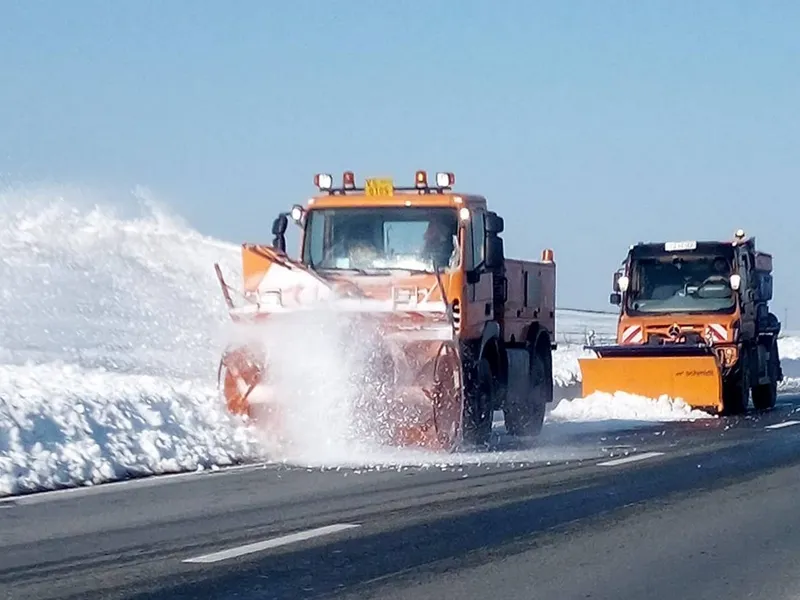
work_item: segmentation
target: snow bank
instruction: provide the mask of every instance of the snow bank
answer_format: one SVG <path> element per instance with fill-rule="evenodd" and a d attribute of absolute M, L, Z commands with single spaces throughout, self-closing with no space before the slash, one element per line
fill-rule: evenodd
<path fill-rule="evenodd" d="M 778 340 L 779 353 L 782 360 L 800 360 L 800 336 L 792 335 L 788 335 Z"/>
<path fill-rule="evenodd" d="M 582 345 L 570 344 L 561 344 L 553 354 L 553 377 L 555 385 L 559 387 L 565 388 L 581 383 L 581 378 L 578 360 L 579 358 L 595 356 L 592 352 L 583 349 Z"/>
<path fill-rule="evenodd" d="M 256 456 L 259 450 L 250 432 L 228 416 L 216 393 L 216 372 L 222 333 L 228 319 L 213 269 L 215 260 L 236 277 L 239 269 L 238 246 L 203 237 L 157 206 L 143 191 L 119 199 L 74 188 L 37 187 L 0 190 L 0 330 L 0 494 L 112 480 L 130 474 L 160 473 L 227 464 Z"/>
<path fill-rule="evenodd" d="M 108 372 L 103 369 L 85 369 L 72 365 L 50 363 L 45 365 L 7 366 L 0 371 L 0 424 L 0 495 L 57 488 L 77 484 L 97 484 L 126 477 L 168 473 L 233 464 L 247 457 L 259 456 L 259 449 L 247 431 L 220 409 L 214 387 L 192 380 Z"/>
<path fill-rule="evenodd" d="M 582 348 L 589 342 L 588 335 L 593 332 L 595 337 L 593 343 L 601 344 L 614 343 L 616 332 L 616 315 L 604 313 L 591 313 L 584 311 L 561 309 L 556 316 L 556 339 L 558 346 L 553 356 L 553 377 L 557 394 L 566 398 L 570 393 L 579 388 L 581 377 L 578 358 L 593 357 L 593 353 Z"/>

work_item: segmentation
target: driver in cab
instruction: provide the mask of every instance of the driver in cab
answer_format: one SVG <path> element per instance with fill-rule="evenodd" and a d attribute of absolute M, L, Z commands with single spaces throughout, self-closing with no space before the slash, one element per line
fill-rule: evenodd
<path fill-rule="evenodd" d="M 424 234 L 422 253 L 422 257 L 432 261 L 434 265 L 447 268 L 455 258 L 456 251 L 457 227 L 457 222 L 453 219 L 433 218 L 429 224 Z"/>

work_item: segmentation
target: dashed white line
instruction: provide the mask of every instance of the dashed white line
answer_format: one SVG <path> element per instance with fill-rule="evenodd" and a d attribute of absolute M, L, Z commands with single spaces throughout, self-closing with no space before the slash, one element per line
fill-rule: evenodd
<path fill-rule="evenodd" d="M 361 527 L 357 524 L 341 523 L 302 531 L 228 549 L 183 560 L 184 563 L 213 563 L 257 552 L 323 536 L 354 528 Z"/>
<path fill-rule="evenodd" d="M 765 425 L 765 429 L 780 429 L 782 428 L 800 424 L 800 421 L 793 420 L 790 420 L 766 426 Z"/>
<path fill-rule="evenodd" d="M 665 453 L 659 452 L 646 452 L 644 453 L 631 455 L 626 457 L 611 460 L 598 463 L 598 466 L 615 466 L 639 461 L 663 455 Z"/>

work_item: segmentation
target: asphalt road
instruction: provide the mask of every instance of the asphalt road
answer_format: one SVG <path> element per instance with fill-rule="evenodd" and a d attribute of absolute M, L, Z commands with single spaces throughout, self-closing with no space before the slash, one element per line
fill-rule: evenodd
<path fill-rule="evenodd" d="M 0 598 L 210 598 L 267 599 L 332 597 L 363 598 L 483 598 L 499 595 L 512 598 L 692 598 L 799 597 L 800 579 L 796 557 L 800 555 L 800 397 L 783 397 L 775 410 L 765 414 L 612 432 L 547 430 L 534 451 L 517 453 L 500 439 L 501 454 L 489 453 L 477 464 L 401 468 L 324 470 L 270 466 L 254 466 L 33 495 L 0 502 Z"/>

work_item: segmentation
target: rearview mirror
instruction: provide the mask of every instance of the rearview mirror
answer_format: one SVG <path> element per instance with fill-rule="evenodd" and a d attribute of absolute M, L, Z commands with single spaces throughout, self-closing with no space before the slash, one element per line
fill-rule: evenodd
<path fill-rule="evenodd" d="M 485 243 L 485 256 L 484 263 L 486 269 L 491 270 L 502 267 L 504 263 L 504 248 L 503 241 L 501 238 L 494 236 L 487 236 Z"/>
<path fill-rule="evenodd" d="M 504 230 L 504 221 L 502 217 L 493 212 L 487 212 L 485 216 L 485 231 L 490 234 L 501 234 Z"/>
<path fill-rule="evenodd" d="M 288 219 L 285 214 L 281 214 L 273 221 L 272 230 L 273 235 L 278 236 L 283 236 L 287 230 L 288 224 Z"/>

